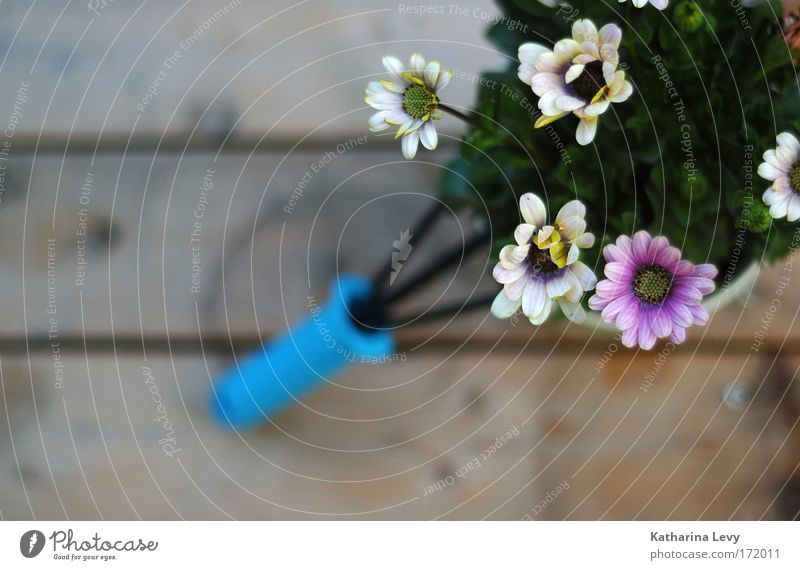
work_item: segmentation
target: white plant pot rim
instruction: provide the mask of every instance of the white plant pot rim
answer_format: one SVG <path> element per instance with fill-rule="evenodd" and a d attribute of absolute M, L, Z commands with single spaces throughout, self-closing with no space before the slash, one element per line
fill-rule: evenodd
<path fill-rule="evenodd" d="M 706 309 L 711 317 L 718 311 L 744 295 L 751 290 L 759 273 L 760 267 L 759 263 L 753 263 L 726 288 L 720 288 L 706 299 L 702 304 Z M 602 320 L 600 311 L 588 311 L 585 320 L 579 324 L 584 327 L 591 328 L 597 331 L 610 332 L 617 332 L 616 326 L 612 323 L 608 323 Z"/>

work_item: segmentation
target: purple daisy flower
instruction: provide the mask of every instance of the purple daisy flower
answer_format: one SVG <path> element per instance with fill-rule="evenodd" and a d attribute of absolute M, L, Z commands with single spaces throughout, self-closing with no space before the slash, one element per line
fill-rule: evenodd
<path fill-rule="evenodd" d="M 681 258 L 681 251 L 671 246 L 664 236 L 652 237 L 647 231 L 639 231 L 631 238 L 621 235 L 616 242 L 605 247 L 603 251 L 606 262 L 604 271 L 607 278 L 596 284 L 596 293 L 589 301 L 590 309 L 602 311 L 602 320 L 614 324 L 622 331 L 621 340 L 626 347 L 639 346 L 646 350 L 651 349 L 658 338 L 668 338 L 675 344 L 682 343 L 686 337 L 685 329 L 692 325 L 705 325 L 710 317 L 702 304 L 703 297 L 714 291 L 715 287 L 713 280 L 718 270 L 711 264 L 695 265 Z"/>

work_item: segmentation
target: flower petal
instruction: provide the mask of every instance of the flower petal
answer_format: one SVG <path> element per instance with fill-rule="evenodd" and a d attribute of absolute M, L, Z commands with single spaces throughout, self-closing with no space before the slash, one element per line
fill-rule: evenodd
<path fill-rule="evenodd" d="M 514 235 L 516 241 L 518 245 L 523 245 L 530 244 L 534 233 L 536 229 L 534 225 L 528 223 L 524 223 L 517 226 L 515 230 Z"/>
<path fill-rule="evenodd" d="M 590 144 L 593 140 L 596 134 L 597 126 L 597 121 L 596 117 L 591 119 L 581 119 L 576 134 L 576 140 L 579 144 L 584 146 Z"/>
<path fill-rule="evenodd" d="M 572 217 L 584 218 L 586 214 L 586 206 L 579 200 L 571 200 L 564 205 L 559 211 L 556 217 L 556 221 L 563 220 Z"/>
<path fill-rule="evenodd" d="M 404 67 L 401 61 L 397 58 L 391 55 L 383 56 L 382 62 L 384 67 L 396 81 L 404 82 L 402 75 L 404 71 Z"/>
<path fill-rule="evenodd" d="M 572 64 L 564 77 L 564 81 L 570 83 L 579 77 L 584 71 L 586 65 L 576 64 Z"/>
<path fill-rule="evenodd" d="M 437 132 L 433 123 L 428 120 L 420 130 L 420 140 L 425 148 L 429 150 L 435 150 L 438 143 L 438 137 Z"/>
<path fill-rule="evenodd" d="M 531 85 L 532 78 L 537 71 L 535 63 L 540 54 L 551 53 L 548 48 L 542 45 L 534 43 L 525 43 L 520 46 L 518 50 L 518 58 L 521 64 L 518 70 L 518 77 L 526 84 Z M 543 69 L 538 71 L 544 71 Z"/>
<path fill-rule="evenodd" d="M 503 284 L 510 283 L 524 276 L 528 268 L 525 264 L 520 264 L 512 268 L 504 268 L 501 263 L 495 265 L 493 272 L 493 277 L 498 283 Z"/>
<path fill-rule="evenodd" d="M 565 316 L 571 321 L 576 323 L 580 323 L 584 321 L 586 317 L 586 315 L 580 303 L 576 302 L 572 302 L 565 299 L 559 299 L 558 303 Z"/>
<path fill-rule="evenodd" d="M 522 278 L 510 283 L 503 284 L 503 290 L 506 296 L 509 300 L 516 301 L 521 301 L 522 294 L 525 288 L 528 283 L 527 279 Z"/>
<path fill-rule="evenodd" d="M 544 307 L 538 316 L 529 319 L 532 325 L 540 325 L 546 321 L 549 316 L 554 303 L 552 299 L 546 297 Z"/>
<path fill-rule="evenodd" d="M 602 311 L 602 317 L 607 322 L 613 322 L 619 313 L 628 306 L 637 303 L 632 295 L 623 295 L 607 303 Z"/>
<path fill-rule="evenodd" d="M 436 84 L 434 87 L 435 90 L 438 91 L 442 89 L 448 85 L 450 81 L 453 73 L 449 70 L 441 69 Z"/>
<path fill-rule="evenodd" d="M 416 130 L 402 136 L 401 147 L 404 158 L 410 160 L 414 158 L 417 151 L 419 140 L 419 134 Z"/>
<path fill-rule="evenodd" d="M 570 284 L 568 280 L 563 277 L 563 275 L 556 275 L 554 274 L 549 277 L 546 284 L 548 297 L 555 299 L 564 295 L 570 290 Z"/>
<path fill-rule="evenodd" d="M 640 323 L 638 333 L 638 343 L 641 348 L 645 350 L 649 350 L 653 348 L 657 340 L 657 338 L 651 327 L 644 323 Z"/>
<path fill-rule="evenodd" d="M 800 143 L 795 136 L 787 132 L 782 132 L 777 137 L 777 142 L 779 146 L 785 147 L 792 152 L 795 153 L 795 156 L 800 155 Z"/>
<path fill-rule="evenodd" d="M 528 281 L 522 296 L 522 308 L 523 312 L 529 319 L 537 317 L 543 310 L 547 301 L 546 286 L 542 280 L 532 279 Z"/>
<path fill-rule="evenodd" d="M 385 130 L 391 126 L 385 121 L 388 111 L 379 111 L 372 115 L 369 120 L 369 130 L 373 132 L 377 132 Z"/>
<path fill-rule="evenodd" d="M 594 234 L 586 232 L 579 236 L 573 243 L 580 248 L 592 248 L 595 242 L 595 238 Z"/>
<path fill-rule="evenodd" d="M 568 267 L 574 273 L 579 280 L 584 291 L 589 291 L 595 288 L 597 282 L 597 278 L 590 268 L 587 265 L 580 261 L 576 261 Z"/>
<path fill-rule="evenodd" d="M 512 301 L 506 297 L 503 291 L 500 291 L 493 301 L 491 308 L 491 314 L 497 318 L 502 319 L 510 318 L 518 309 L 520 305 L 520 301 Z"/>
<path fill-rule="evenodd" d="M 630 280 L 632 276 L 632 269 L 629 264 L 622 262 L 607 262 L 604 269 L 605 276 L 618 283 L 622 283 Z"/>
<path fill-rule="evenodd" d="M 621 337 L 621 341 L 623 345 L 629 348 L 633 348 L 636 347 L 638 340 L 638 327 L 632 327 L 623 331 Z"/>
<path fill-rule="evenodd" d="M 622 31 L 616 24 L 605 24 L 599 31 L 598 43 L 603 44 L 611 44 L 615 49 L 619 47 L 621 41 Z"/>
<path fill-rule="evenodd" d="M 673 326 L 673 330 L 670 336 L 670 341 L 677 345 L 683 343 L 686 339 L 686 333 L 685 328 Z"/>
<path fill-rule="evenodd" d="M 596 27 L 592 21 L 588 19 L 582 19 L 575 22 L 572 27 L 572 36 L 575 41 L 581 43 L 586 42 L 590 42 L 594 44 L 598 44 L 599 35 Z"/>
<path fill-rule="evenodd" d="M 420 79 L 424 79 L 424 71 L 426 64 L 424 57 L 418 52 L 416 52 L 411 55 L 409 62 L 409 70 L 412 74 Z"/>
<path fill-rule="evenodd" d="M 501 263 L 504 269 L 513 269 L 527 257 L 529 246 L 522 246 L 506 245 L 501 250 L 499 254 L 500 263 Z"/>
<path fill-rule="evenodd" d="M 426 66 L 424 70 L 424 78 L 428 86 L 435 89 L 438 81 L 439 74 L 441 70 L 441 64 L 437 61 L 430 61 Z"/>
<path fill-rule="evenodd" d="M 785 175 L 785 172 L 766 162 L 762 162 L 759 166 L 757 171 L 759 176 L 769 181 L 773 181 L 780 177 Z"/>
<path fill-rule="evenodd" d="M 670 335 L 672 331 L 672 321 L 667 311 L 662 308 L 652 311 L 650 316 L 651 320 L 651 325 L 653 333 L 659 338 L 664 338 Z"/>
<path fill-rule="evenodd" d="M 618 313 L 616 319 L 616 326 L 621 330 L 626 330 L 636 325 L 640 319 L 640 313 L 639 306 L 637 301 L 633 301 L 626 304 Z"/>
<path fill-rule="evenodd" d="M 641 263 L 648 263 L 647 253 L 652 239 L 649 233 L 643 230 L 641 230 L 634 235 L 632 242 L 632 251 L 636 262 Z"/>
<path fill-rule="evenodd" d="M 520 212 L 525 222 L 532 225 L 537 228 L 544 226 L 546 221 L 547 211 L 544 203 L 539 197 L 532 193 L 527 193 L 520 197 Z"/>

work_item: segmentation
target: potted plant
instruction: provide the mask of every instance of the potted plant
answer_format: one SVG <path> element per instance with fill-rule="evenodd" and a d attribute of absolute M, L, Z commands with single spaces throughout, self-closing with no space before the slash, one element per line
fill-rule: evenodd
<path fill-rule="evenodd" d="M 490 223 L 497 262 L 493 275 L 503 289 L 494 300 L 491 312 L 503 319 L 521 310 L 537 326 L 559 310 L 571 320 L 585 322 L 587 313 L 619 329 L 624 345 L 651 349 L 660 337 L 683 343 L 688 326 L 706 324 L 712 294 L 731 296 L 731 284 L 744 282 L 759 264 L 779 258 L 798 245 L 800 210 L 800 91 L 794 62 L 798 41 L 785 30 L 780 1 L 736 2 L 645 0 L 546 2 L 538 0 L 498 0 L 503 16 L 489 29 L 488 38 L 513 61 L 506 69 L 481 74 L 475 108 L 468 112 L 449 108 L 441 92 L 450 79 L 441 65 L 414 54 L 407 65 L 392 56 L 383 59 L 390 78 L 368 85 L 366 101 L 377 110 L 369 121 L 373 131 L 396 127 L 405 158 L 413 158 L 419 145 L 436 148 L 435 122 L 450 113 L 468 122 L 468 130 L 438 189 L 443 200 L 453 208 L 465 208 Z"/>
<path fill-rule="evenodd" d="M 509 56 L 508 68 L 479 75 L 477 101 L 472 110 L 452 108 L 443 97 L 452 76 L 442 65 L 414 52 L 406 63 L 391 55 L 382 59 L 388 76 L 368 83 L 366 101 L 374 110 L 368 124 L 372 131 L 394 131 L 406 159 L 414 159 L 421 145 L 432 151 L 439 145 L 436 124 L 448 114 L 466 122 L 468 129 L 438 188 L 441 201 L 415 227 L 415 240 L 420 241 L 444 207 L 470 211 L 482 228 L 457 249 L 437 252 L 414 278 L 387 291 L 394 258 L 370 278 L 350 275 L 334 279 L 328 305 L 313 308 L 309 318 L 244 359 L 222 377 L 211 396 L 214 415 L 223 425 L 252 427 L 363 357 L 383 362 L 393 349 L 392 325 L 451 315 L 468 308 L 488 306 L 498 319 L 521 313 L 537 327 L 559 312 L 574 322 L 600 322 L 618 331 L 623 345 L 651 350 L 660 339 L 683 343 L 688 327 L 707 323 L 710 305 L 724 303 L 763 264 L 800 246 L 800 85 L 795 67 L 800 43 L 795 19 L 783 19 L 780 1 L 604 0 L 497 0 L 503 13 L 489 29 L 489 39 Z M 432 310 L 417 318 L 392 319 L 397 300 L 423 286 L 431 277 L 491 240 L 497 292 Z"/>

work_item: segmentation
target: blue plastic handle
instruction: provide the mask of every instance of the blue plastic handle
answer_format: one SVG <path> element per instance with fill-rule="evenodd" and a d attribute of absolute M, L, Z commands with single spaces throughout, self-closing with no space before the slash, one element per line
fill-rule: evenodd
<path fill-rule="evenodd" d="M 342 275 L 332 281 L 329 301 L 324 305 L 319 307 L 311 297 L 309 304 L 311 316 L 237 363 L 221 376 L 212 391 L 211 400 L 212 415 L 224 428 L 245 429 L 254 427 L 292 404 L 331 378 L 357 363 L 374 361 L 390 356 L 394 348 L 394 340 L 390 331 L 372 331 L 359 328 L 350 317 L 348 307 L 354 300 L 371 295 L 373 286 L 367 278 L 355 275 Z"/>

